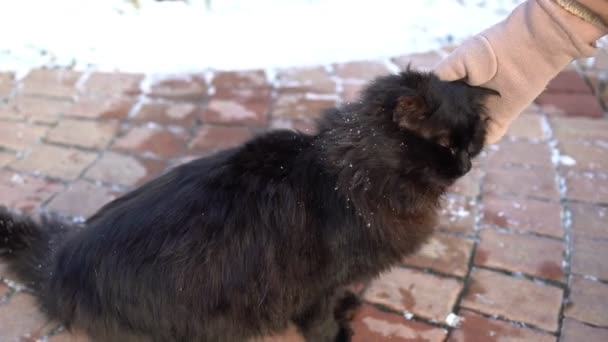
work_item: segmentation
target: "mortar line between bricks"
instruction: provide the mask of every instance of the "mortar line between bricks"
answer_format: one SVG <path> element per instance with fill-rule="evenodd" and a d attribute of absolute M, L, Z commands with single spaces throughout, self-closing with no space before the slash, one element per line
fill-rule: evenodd
<path fill-rule="evenodd" d="M 396 268 L 403 269 L 408 269 L 422 272 L 428 274 L 439 276 L 443 278 L 447 278 L 455 280 L 462 282 L 464 280 L 464 276 L 459 276 L 443 272 L 430 268 L 420 267 L 418 266 L 401 263 L 399 265 L 395 266 Z"/>
<path fill-rule="evenodd" d="M 365 303 L 377 309 L 382 312 L 390 314 L 394 314 L 399 316 L 407 321 L 413 321 L 423 323 L 438 328 L 440 328 L 446 331 L 446 339 L 448 336 L 448 328 L 449 328 L 446 324 L 442 324 L 438 321 L 417 315 L 415 315 L 410 319 L 404 318 L 404 313 L 394 309 L 388 307 L 381 304 L 366 301 L 362 301 Z"/>
<path fill-rule="evenodd" d="M 552 158 L 554 161 L 554 168 L 560 196 L 560 202 L 562 214 L 562 228 L 564 231 L 563 245 L 564 243 L 563 263 L 562 267 L 566 281 L 563 290 L 562 300 L 558 314 L 558 327 L 556 335 L 560 342 L 563 326 L 565 308 L 569 300 L 571 281 L 572 277 L 571 272 L 571 227 L 570 212 L 567 203 L 567 191 L 565 178 L 561 176 L 561 171 L 559 158 Z M 560 155 L 559 145 L 553 133 L 553 128 L 545 112 L 543 118 L 546 133 L 549 138 L 549 145 L 555 157 Z"/>
<path fill-rule="evenodd" d="M 105 150 L 105 148 L 94 148 L 86 147 L 75 145 L 65 143 L 50 141 L 45 137 L 41 142 L 41 145 L 45 145 L 59 147 L 63 148 L 74 149 L 82 152 L 95 153 L 99 153 Z"/>
<path fill-rule="evenodd" d="M 476 212 L 475 223 L 474 221 L 473 230 L 474 238 L 470 256 L 468 261 L 466 274 L 463 281 L 463 287 L 456 300 L 452 309 L 452 312 L 460 312 L 462 308 L 461 304 L 470 287 L 472 274 L 475 264 L 475 257 L 480 240 L 479 233 L 484 216 L 483 203 L 485 182 L 487 175 L 487 161 L 484 157 L 481 161 L 480 167 L 483 172 L 479 182 L 478 194 L 475 198 Z M 453 332 L 458 327 L 449 327 L 446 339 L 450 338 Z"/>
<path fill-rule="evenodd" d="M 608 279 L 601 279 L 594 276 L 571 272 L 571 275 L 574 276 L 581 278 L 583 278 L 586 280 L 597 283 L 608 285 Z"/>
<path fill-rule="evenodd" d="M 84 177 L 80 177 L 74 180 L 68 180 L 64 179 L 41 174 L 42 173 L 35 173 L 19 170 L 14 169 L 8 165 L 0 169 L 1 170 L 12 173 L 42 180 L 49 182 L 61 184 L 65 186 L 68 186 L 75 182 L 79 180 L 96 186 L 105 188 L 109 190 L 122 192 L 128 191 L 133 187 L 119 184 L 110 183 L 103 181 Z"/>
<path fill-rule="evenodd" d="M 269 130 L 271 129 L 273 112 L 275 106 L 279 96 L 279 91 L 280 87 L 278 83 L 279 83 L 278 73 L 276 70 L 272 72 L 271 76 L 265 69 L 265 76 L 267 80 L 270 84 L 271 89 L 270 92 L 270 99 L 267 112 L 264 114 L 266 121 L 265 128 Z"/>
<path fill-rule="evenodd" d="M 190 100 L 168 99 L 160 97 L 151 97 L 146 93 L 149 87 L 144 85 L 154 76 L 149 74 L 145 75 L 140 82 L 139 87 L 141 92 L 133 106 L 129 112 L 126 119 L 123 120 L 127 130 L 137 127 L 145 127 L 151 122 L 162 129 L 172 132 L 171 128 L 176 126 L 182 128 L 186 133 L 186 148 L 188 149 L 203 125 L 205 125 L 202 116 L 206 109 L 212 96 L 212 91 L 213 87 L 211 83 L 215 75 L 214 70 L 208 70 L 204 72 L 205 86 L 205 93 L 202 99 L 196 100 Z M 149 103 L 161 103 L 169 105 L 181 104 L 185 103 L 200 106 L 200 115 L 196 116 L 192 125 L 163 125 L 152 121 L 139 123 L 133 123 L 130 119 L 136 116 L 144 105 Z"/>
<path fill-rule="evenodd" d="M 534 237 L 546 239 L 563 242 L 563 238 L 558 237 L 554 236 L 535 232 L 521 229 L 512 229 L 496 225 L 487 224 L 483 224 L 480 230 L 481 231 L 487 230 L 491 230 L 514 235 Z"/>
<path fill-rule="evenodd" d="M 24 171 L 23 170 L 19 170 L 12 168 L 10 164 L 6 165 L 4 169 L 9 172 L 16 173 L 14 174 L 22 175 L 43 180 L 50 182 L 62 184 L 67 186 L 71 181 L 72 180 L 68 180 L 61 178 L 55 177 L 40 173 Z"/>
<path fill-rule="evenodd" d="M 179 159 L 184 156 L 171 157 L 166 158 L 152 152 L 147 151 L 143 152 L 132 151 L 128 150 L 115 146 L 117 140 L 123 138 L 126 134 L 117 134 L 108 144 L 105 148 L 101 150 L 97 150 L 96 152 L 110 152 L 134 157 L 140 159 L 157 161 L 169 163 Z M 184 152 L 188 152 L 188 147 L 186 141 L 184 141 Z M 186 140 L 190 139 L 189 135 Z"/>
<path fill-rule="evenodd" d="M 335 86 L 335 92 L 336 96 L 340 99 L 340 104 L 344 104 L 345 103 L 344 98 L 345 98 L 344 87 L 344 80 L 337 75 L 335 66 L 333 64 L 329 64 L 324 67 L 324 68 L 327 72 L 331 80 L 334 82 Z"/>
<path fill-rule="evenodd" d="M 595 75 L 599 78 L 600 84 L 597 89 L 594 87 L 592 82 L 585 69 L 577 60 L 575 64 L 574 62 L 576 72 L 577 72 L 591 90 L 592 94 L 596 96 L 601 108 L 603 109 L 603 119 L 608 118 L 608 103 L 602 97 L 602 88 L 606 86 L 606 76 L 602 77 L 601 74 L 594 70 L 588 70 L 591 71 L 595 71 L 597 75 Z"/>
<path fill-rule="evenodd" d="M 544 197 L 539 197 L 531 195 L 523 195 L 512 193 L 502 193 L 490 192 L 490 193 L 483 194 L 487 196 L 499 199 L 510 200 L 524 199 L 525 200 L 532 200 L 544 203 L 555 204 L 560 204 L 560 199 L 552 199 Z"/>
<path fill-rule="evenodd" d="M 508 323 L 517 327 L 520 327 L 547 334 L 554 336 L 557 336 L 557 332 L 552 332 L 539 327 L 535 325 L 529 323 L 512 320 L 503 316 L 499 315 L 493 315 L 485 313 L 476 309 L 463 307 L 465 308 L 462 309 L 472 312 L 489 320 L 498 321 Z"/>
<path fill-rule="evenodd" d="M 565 282 L 562 282 L 550 279 L 542 278 L 520 272 L 514 272 L 504 269 L 486 266 L 476 265 L 473 268 L 491 271 L 495 273 L 499 273 L 506 276 L 517 279 L 523 279 L 531 281 L 537 284 L 540 284 L 544 286 L 549 286 L 564 289 L 566 286 Z"/>
<path fill-rule="evenodd" d="M 608 332 L 608 326 L 604 326 L 593 324 L 588 322 L 580 321 L 579 319 L 572 317 L 568 317 L 569 320 L 573 320 L 587 326 L 595 328 L 607 330 Z"/>
<path fill-rule="evenodd" d="M 84 176 L 89 169 L 90 169 L 100 160 L 107 150 L 107 148 L 113 144 L 117 138 L 118 134 L 118 130 L 107 143 L 104 150 L 100 150 L 88 151 L 89 152 L 95 152 L 96 158 L 88 165 L 84 168 L 76 178 L 65 183 L 65 187 L 60 191 L 53 194 L 46 200 L 41 203 L 40 206 L 41 209 L 46 210 L 48 205 L 60 194 L 67 192 L 69 190 L 69 186 L 80 180 L 84 180 Z M 63 115 L 61 115 L 59 120 L 63 119 Z M 60 146 L 63 144 L 55 144 Z M 53 145 L 52 143 L 48 145 Z"/>

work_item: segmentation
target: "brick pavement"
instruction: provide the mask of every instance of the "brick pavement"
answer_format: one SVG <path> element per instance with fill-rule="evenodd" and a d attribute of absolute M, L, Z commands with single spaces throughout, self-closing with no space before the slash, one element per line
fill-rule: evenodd
<path fill-rule="evenodd" d="M 488 149 L 475 164 L 474 170 L 457 184 L 446 198 L 438 233 L 416 255 L 404 258 L 402 264 L 373 282 L 357 287 L 366 303 L 355 317 L 356 341 L 608 341 L 608 197 L 608 85 L 608 53 L 592 61 L 580 61 L 561 74 L 514 125 L 503 142 Z M 11 73 L 0 73 L 0 202 L 29 213 L 43 207 L 73 217 L 86 217 L 111 199 L 178 164 L 239 143 L 261 131 L 280 127 L 312 131 L 311 119 L 322 109 L 353 98 L 367 79 L 403 68 L 409 63 L 422 68 L 432 66 L 447 50 L 397 57 L 387 61 L 365 61 L 281 70 L 271 73 L 260 70 L 243 72 L 214 72 L 166 77 L 113 73 L 35 70 L 19 81 Z M 0 341 L 47 339 L 51 341 L 86 341 L 85 337 L 69 335 L 40 315 L 28 290 L 18 286 L 0 263 Z"/>

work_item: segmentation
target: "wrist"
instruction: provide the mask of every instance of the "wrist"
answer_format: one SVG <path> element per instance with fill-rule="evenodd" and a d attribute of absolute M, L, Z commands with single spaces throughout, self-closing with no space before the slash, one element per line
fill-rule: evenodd
<path fill-rule="evenodd" d="M 579 2 L 583 5 L 588 8 L 596 14 L 606 23 L 608 22 L 608 0 L 579 0 Z"/>
<path fill-rule="evenodd" d="M 608 32 L 608 0 L 554 0 L 559 6 L 571 14 L 583 20 L 584 21 L 594 25 L 605 32 Z"/>

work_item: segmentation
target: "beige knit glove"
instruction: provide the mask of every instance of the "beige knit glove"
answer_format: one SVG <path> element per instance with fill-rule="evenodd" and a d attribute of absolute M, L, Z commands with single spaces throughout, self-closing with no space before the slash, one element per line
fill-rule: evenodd
<path fill-rule="evenodd" d="M 513 10 L 508 18 L 466 41 L 437 66 L 434 71 L 440 78 L 448 81 L 462 79 L 472 85 L 482 86 L 496 90 L 500 93 L 501 97 L 490 97 L 487 103 L 488 111 L 491 119 L 486 144 L 493 144 L 502 138 L 510 125 L 519 115 L 545 88 L 549 81 L 575 59 L 594 55 L 596 51 L 595 41 L 607 33 L 596 27 L 565 11 L 551 0 L 529 0 Z"/>

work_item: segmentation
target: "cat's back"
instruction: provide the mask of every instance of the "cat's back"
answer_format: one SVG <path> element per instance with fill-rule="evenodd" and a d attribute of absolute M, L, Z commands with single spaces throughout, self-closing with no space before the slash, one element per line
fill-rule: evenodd
<path fill-rule="evenodd" d="M 310 136 L 288 131 L 276 131 L 258 137 L 241 146 L 183 164 L 127 194 L 107 204 L 86 221 L 86 228 L 66 243 L 64 254 L 83 254 L 89 257 L 65 257 L 75 261 L 75 267 L 81 267 L 86 260 L 117 259 L 108 263 L 116 265 L 122 264 L 126 267 L 138 263 L 152 263 L 170 264 L 176 259 L 194 255 L 226 241 L 236 234 L 270 226 L 270 222 L 260 222 L 266 220 L 285 220 L 284 216 L 276 218 L 268 213 L 260 213 L 258 203 L 272 201 L 284 206 L 297 202 L 295 192 L 300 192 L 309 188 L 311 175 L 319 175 L 319 166 L 314 161 L 314 153 L 311 148 L 313 140 Z"/>

